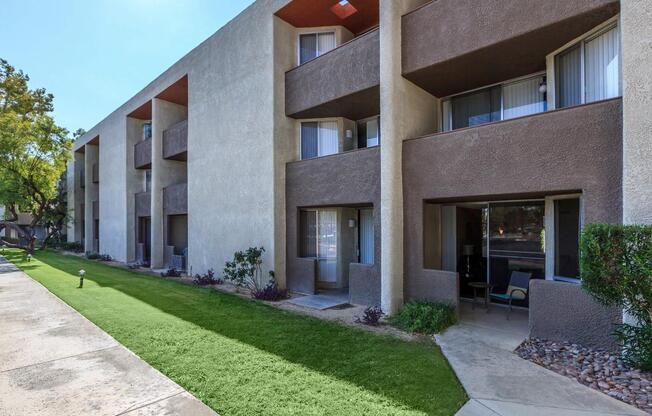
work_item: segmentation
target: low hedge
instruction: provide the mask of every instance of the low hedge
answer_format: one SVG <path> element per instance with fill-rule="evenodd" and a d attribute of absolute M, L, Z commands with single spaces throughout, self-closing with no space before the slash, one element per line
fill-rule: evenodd
<path fill-rule="evenodd" d="M 455 306 L 449 303 L 439 302 L 435 302 L 424 300 L 413 300 L 404 304 L 397 314 L 393 315 L 389 319 L 390 324 L 406 331 L 427 334 L 437 333 L 456 323 L 457 319 Z"/>

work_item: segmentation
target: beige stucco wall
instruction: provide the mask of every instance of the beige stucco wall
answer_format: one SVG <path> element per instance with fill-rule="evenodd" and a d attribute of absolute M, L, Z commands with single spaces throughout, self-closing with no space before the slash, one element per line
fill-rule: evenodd
<path fill-rule="evenodd" d="M 285 230 L 284 185 L 284 165 L 292 153 L 294 144 L 286 143 L 291 127 L 282 110 L 284 103 L 281 86 L 285 71 L 291 67 L 296 59 L 296 32 L 292 27 L 274 17 L 273 13 L 289 0 L 258 0 L 212 36 L 190 52 L 132 98 L 108 116 L 75 143 L 75 149 L 79 149 L 96 136 L 100 135 L 100 231 L 102 251 L 121 261 L 132 260 L 134 232 L 132 194 L 142 179 L 142 173 L 131 170 L 133 144 L 127 137 L 127 115 L 187 74 L 188 78 L 188 155 L 189 263 L 197 273 L 212 267 L 219 271 L 234 251 L 261 244 L 267 249 L 264 269 L 276 269 L 280 279 L 284 281 L 285 245 L 284 233 L 275 233 L 275 229 Z M 91 231 L 92 221 L 86 221 L 87 232 Z M 281 42 L 274 42 L 274 38 L 286 38 Z M 92 204 L 85 209 L 92 210 Z"/>
<path fill-rule="evenodd" d="M 652 148 L 652 2 L 648 0 L 621 0 L 621 11 L 623 108 L 623 223 L 635 223 L 652 224 Z"/>
<path fill-rule="evenodd" d="M 403 78 L 401 72 L 401 16 L 426 2 L 422 0 L 397 1 L 391 0 L 380 0 L 380 88 L 381 130 L 382 143 L 381 150 L 381 305 L 384 312 L 391 314 L 396 311 L 403 301 L 403 216 L 402 159 L 402 141 L 437 129 L 437 99 Z"/>

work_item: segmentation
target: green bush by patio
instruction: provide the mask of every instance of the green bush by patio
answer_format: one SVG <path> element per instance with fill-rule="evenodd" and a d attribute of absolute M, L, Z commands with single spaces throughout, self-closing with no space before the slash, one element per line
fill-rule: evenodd
<path fill-rule="evenodd" d="M 580 266 L 583 286 L 592 296 L 605 305 L 623 307 L 635 321 L 635 325 L 624 323 L 617 326 L 615 332 L 617 339 L 624 345 L 623 357 L 629 365 L 652 372 L 652 225 L 588 224 L 582 232 Z"/>
<path fill-rule="evenodd" d="M 437 333 L 456 323 L 455 307 L 449 303 L 435 302 L 423 300 L 412 300 L 404 305 L 397 314 L 390 318 L 390 323 L 395 326 L 406 331 L 427 334 Z"/>
<path fill-rule="evenodd" d="M 142 358 L 171 378 L 222 415 L 453 415 L 466 400 L 466 395 L 438 348 L 430 343 L 409 342 L 277 309 L 256 301 L 146 275 L 75 257 L 49 252 L 37 252 L 33 260 L 27 263 L 20 252 L 8 250 L 7 258 Z M 84 289 L 78 289 L 78 269 L 86 270 Z"/>

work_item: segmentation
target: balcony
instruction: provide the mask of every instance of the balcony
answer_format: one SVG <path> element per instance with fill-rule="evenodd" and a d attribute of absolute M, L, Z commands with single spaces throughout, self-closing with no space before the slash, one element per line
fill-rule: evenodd
<path fill-rule="evenodd" d="M 355 120 L 379 114 L 379 29 L 374 29 L 309 62 L 292 69 L 286 73 L 286 115 L 295 118 L 344 117 Z"/>
<path fill-rule="evenodd" d="M 188 124 L 187 119 L 174 125 L 163 132 L 163 158 L 167 159 L 183 161 L 187 161 L 188 130 Z"/>
<path fill-rule="evenodd" d="M 163 208 L 166 215 L 180 215 L 187 214 L 187 183 L 181 183 L 166 187 L 163 191 Z"/>
<path fill-rule="evenodd" d="M 427 4 L 402 17 L 402 72 L 405 77 L 434 95 L 441 97 L 543 70 L 546 56 L 619 12 L 619 2 L 615 0 L 553 0 L 549 1 L 523 0 L 438 0 Z"/>
<path fill-rule="evenodd" d="M 344 205 L 350 204 L 371 203 L 379 200 L 380 186 L 380 147 L 373 147 L 288 163 L 286 167 L 286 198 L 288 207 L 295 206 Z"/>
<path fill-rule="evenodd" d="M 519 195 L 525 197 L 537 197 L 554 193 L 583 193 L 585 221 L 617 222 L 621 220 L 622 132 L 622 100 L 618 98 L 504 121 L 470 127 L 410 140 L 403 142 L 403 158 L 405 201 L 406 213 L 421 206 L 424 200 L 485 200 L 489 197 L 497 199 L 505 195 Z"/>
<path fill-rule="evenodd" d="M 152 193 L 148 192 L 135 193 L 135 211 L 137 217 L 147 217 L 151 216 L 151 194 Z"/>
<path fill-rule="evenodd" d="M 151 169 L 152 159 L 152 139 L 139 142 L 134 145 L 134 165 L 135 169 Z"/>

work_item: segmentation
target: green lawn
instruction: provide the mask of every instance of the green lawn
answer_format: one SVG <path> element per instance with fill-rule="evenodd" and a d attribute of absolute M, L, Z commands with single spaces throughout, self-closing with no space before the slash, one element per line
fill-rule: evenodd
<path fill-rule="evenodd" d="M 146 361 L 175 381 L 222 415 L 453 415 L 466 400 L 466 395 L 438 348 L 430 343 L 409 342 L 277 309 L 261 303 L 206 289 L 181 284 L 53 252 L 38 252 L 29 264 L 18 251 L 7 250 L 6 257 L 43 285 Z M 78 289 L 78 269 L 87 271 L 83 290 Z"/>

